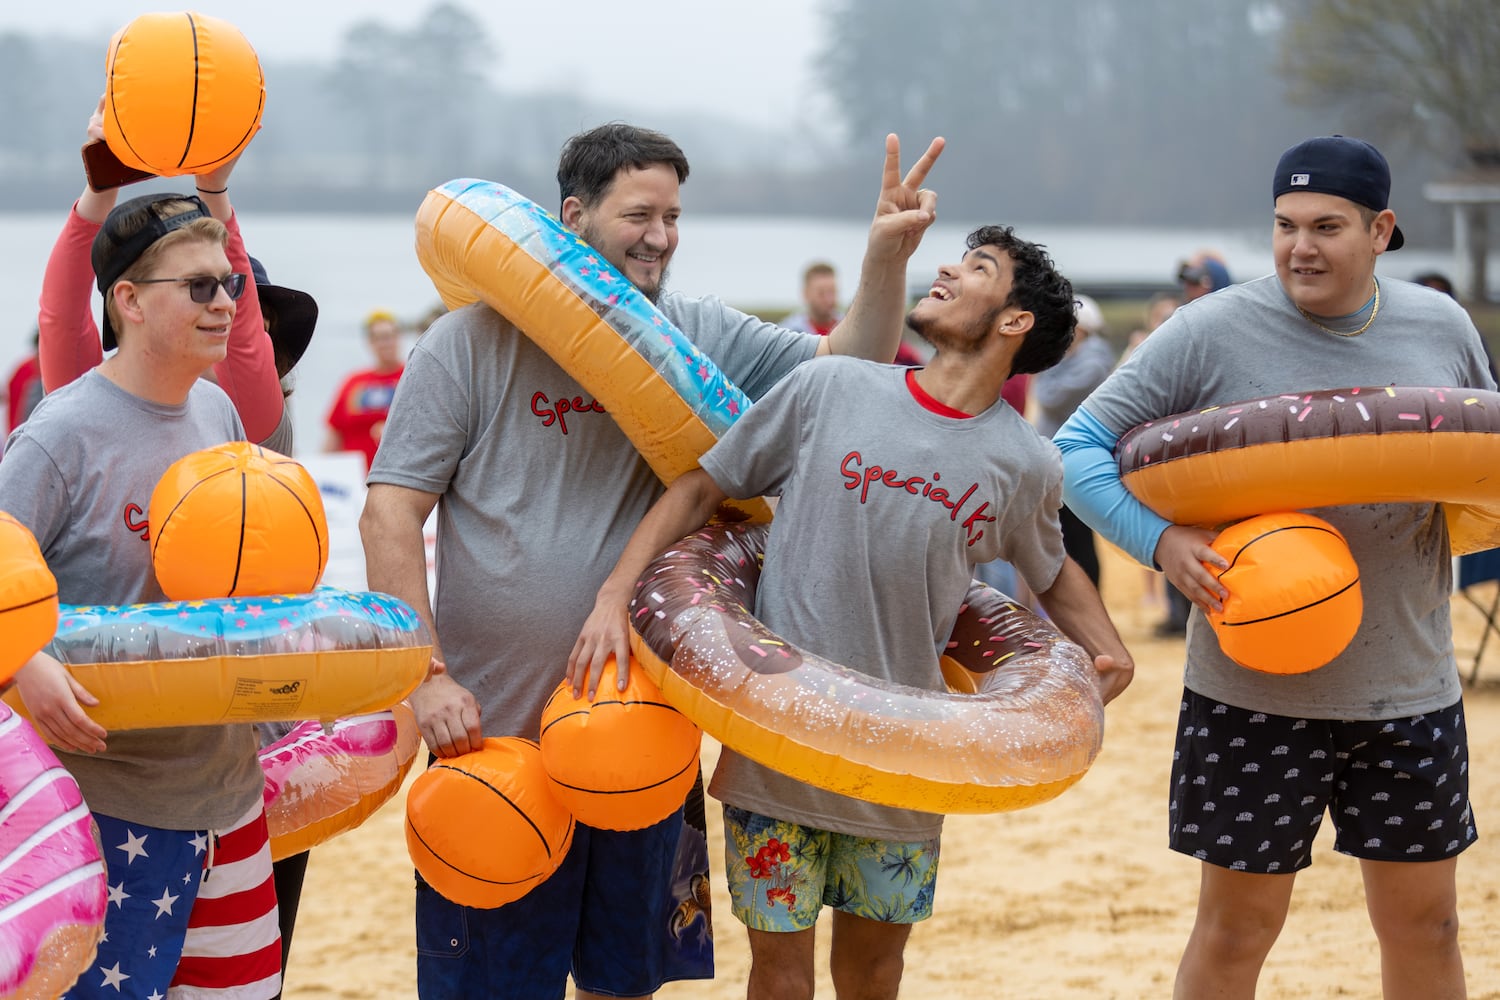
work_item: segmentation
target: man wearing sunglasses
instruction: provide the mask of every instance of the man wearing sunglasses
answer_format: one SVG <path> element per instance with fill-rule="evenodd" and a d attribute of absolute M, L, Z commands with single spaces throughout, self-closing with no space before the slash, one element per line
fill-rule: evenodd
<path fill-rule="evenodd" d="M 91 262 L 104 302 L 104 333 L 119 349 L 95 368 L 49 394 L 10 438 L 0 468 L 0 506 L 32 530 L 58 583 L 58 599 L 68 604 L 111 605 L 164 600 L 151 565 L 147 511 L 155 484 L 169 465 L 189 452 L 244 437 L 242 424 L 225 391 L 200 375 L 225 357 L 236 306 L 248 276 L 232 271 L 226 251 L 227 230 L 197 197 L 156 193 L 125 202 L 109 213 L 92 245 Z M 280 990 L 280 949 L 255 732 L 250 724 L 107 732 L 86 714 L 98 700 L 45 651 L 30 659 L 15 679 L 36 726 L 77 781 L 100 829 L 112 899 L 95 962 L 70 995 L 162 996 L 179 987 L 236 988 L 235 996 L 267 1000 Z M 211 874 L 205 875 L 205 851 L 212 842 Z"/>

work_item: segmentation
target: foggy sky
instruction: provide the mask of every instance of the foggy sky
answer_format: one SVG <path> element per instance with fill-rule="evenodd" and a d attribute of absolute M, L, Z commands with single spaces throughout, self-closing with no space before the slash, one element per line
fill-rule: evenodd
<path fill-rule="evenodd" d="M 784 128 L 813 118 L 811 61 L 823 24 L 815 0 L 758 0 L 753 4 L 722 4 L 708 0 L 552 0 L 457 0 L 458 5 L 485 24 L 501 58 L 492 82 L 505 91 L 562 90 L 605 95 L 646 112 L 694 110 L 730 115 L 756 124 Z M 200 0 L 181 8 L 159 3 L 132 5 L 113 0 L 67 0 L 61 3 L 8 2 L 0 6 L 0 29 L 98 40 L 102 75 L 105 46 L 112 33 L 139 13 L 186 8 L 229 20 L 241 29 L 263 59 L 305 59 L 325 62 L 335 58 L 346 28 L 359 20 L 374 19 L 402 29 L 415 25 L 433 4 L 416 0 L 362 0 L 357 4 L 327 4 L 296 0 L 258 0 L 254 3 Z"/>

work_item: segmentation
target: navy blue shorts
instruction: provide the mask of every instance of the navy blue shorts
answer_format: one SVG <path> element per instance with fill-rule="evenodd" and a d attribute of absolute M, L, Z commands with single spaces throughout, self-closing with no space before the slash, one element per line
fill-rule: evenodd
<path fill-rule="evenodd" d="M 707 902 L 707 843 L 702 832 L 685 823 L 681 809 L 663 822 L 639 831 L 613 832 L 577 825 L 571 848 L 558 871 L 519 900 L 495 909 L 471 909 L 448 901 L 418 877 L 416 901 L 418 992 L 422 1000 L 464 1000 L 511 997 L 521 1000 L 562 1000 L 570 973 L 579 988 L 606 996 L 636 997 L 654 993 L 663 983 L 677 979 L 713 978 L 712 941 Z M 681 896 L 704 898 L 701 912 L 684 913 Z"/>
<path fill-rule="evenodd" d="M 1236 708 L 1184 690 L 1172 772 L 1169 843 L 1172 849 L 1224 868 L 1266 874 L 1294 872 L 1310 865 L 1312 843 L 1327 810 L 1336 826 L 1335 851 L 1363 859 L 1382 861 L 1436 861 L 1457 855 L 1477 838 L 1468 791 L 1468 753 L 1462 701 L 1437 711 L 1392 720 L 1352 721 L 1299 719 Z"/>

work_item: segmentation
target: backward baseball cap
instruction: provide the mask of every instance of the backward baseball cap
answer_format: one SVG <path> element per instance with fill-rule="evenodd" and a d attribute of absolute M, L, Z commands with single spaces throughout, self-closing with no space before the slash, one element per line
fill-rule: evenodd
<path fill-rule="evenodd" d="M 1391 176 L 1387 160 L 1373 145 L 1363 140 L 1339 135 L 1309 138 L 1285 151 L 1278 162 L 1273 183 L 1273 200 L 1288 192 L 1307 191 L 1339 196 L 1377 212 L 1388 209 Z M 1394 227 L 1386 250 L 1399 250 L 1404 244 L 1404 236 L 1399 227 Z"/>
<path fill-rule="evenodd" d="M 170 233 L 198 219 L 212 217 L 205 203 L 195 195 L 160 193 L 140 196 L 116 206 L 106 218 L 92 244 L 91 261 L 98 288 L 107 301 L 111 288 L 151 245 Z M 104 351 L 116 349 L 117 340 L 109 319 L 109 311 L 106 303 L 101 331 Z M 172 202 L 187 202 L 192 206 L 173 214 L 165 214 L 164 209 Z"/>

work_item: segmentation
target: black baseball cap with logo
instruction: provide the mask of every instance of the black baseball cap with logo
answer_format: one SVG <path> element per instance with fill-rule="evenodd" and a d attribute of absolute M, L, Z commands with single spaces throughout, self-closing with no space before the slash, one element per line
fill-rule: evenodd
<path fill-rule="evenodd" d="M 99 291 L 107 298 L 114 283 L 159 239 L 197 219 L 212 217 L 205 203 L 198 196 L 172 193 L 159 193 L 140 196 L 118 205 L 109 213 L 94 240 L 91 250 L 91 260 Z M 101 333 L 105 350 L 113 350 L 118 344 L 105 308 Z M 170 214 L 164 211 L 170 206 L 180 210 Z M 190 203 L 184 211 L 181 203 Z"/>
<path fill-rule="evenodd" d="M 1284 152 L 1277 165 L 1273 183 L 1273 200 L 1289 192 L 1307 191 L 1339 196 L 1377 212 L 1387 210 L 1392 176 L 1387 161 L 1375 147 L 1364 140 L 1339 135 L 1309 138 Z M 1399 250 L 1404 244 L 1404 236 L 1399 227 L 1394 227 L 1386 250 Z"/>

